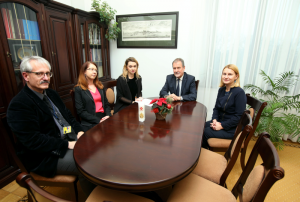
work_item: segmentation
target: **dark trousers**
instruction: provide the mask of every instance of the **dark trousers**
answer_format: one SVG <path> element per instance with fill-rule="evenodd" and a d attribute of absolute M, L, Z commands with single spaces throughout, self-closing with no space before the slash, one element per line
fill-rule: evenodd
<path fill-rule="evenodd" d="M 86 125 L 82 125 L 82 127 L 85 133 L 87 131 L 98 124 L 99 123 L 96 124 L 92 124 L 88 126 Z M 96 112 L 96 115 L 99 119 L 100 117 L 100 120 L 104 117 L 106 116 L 105 113 L 98 112 L 97 114 Z"/>
<path fill-rule="evenodd" d="M 210 123 L 212 123 L 212 121 L 207 121 L 205 124 L 204 135 L 203 133 L 202 147 L 205 148 L 209 149 L 209 145 L 207 141 L 208 141 L 209 138 L 214 138 L 229 139 L 233 139 L 235 130 L 234 129 L 229 131 L 221 130 L 217 130 L 219 131 L 214 130 L 210 127 Z"/>
<path fill-rule="evenodd" d="M 87 198 L 96 186 L 85 178 L 78 170 L 75 164 L 75 162 L 73 156 L 73 150 L 68 150 L 66 154 L 63 158 L 59 158 L 57 168 L 57 174 L 66 175 L 74 175 L 78 176 L 79 182 L 83 191 L 86 194 Z"/>

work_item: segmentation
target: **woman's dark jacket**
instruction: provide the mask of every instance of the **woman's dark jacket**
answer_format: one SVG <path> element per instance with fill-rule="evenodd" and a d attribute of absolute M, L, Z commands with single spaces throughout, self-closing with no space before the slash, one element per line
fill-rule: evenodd
<path fill-rule="evenodd" d="M 119 77 L 117 80 L 117 96 L 116 103 L 114 109 L 114 113 L 116 113 L 132 103 L 132 96 L 129 87 L 127 83 L 129 81 L 128 76 L 127 76 L 126 80 L 123 76 L 119 76 Z M 137 79 L 136 78 L 137 89 L 138 89 L 137 93 L 137 97 L 142 97 L 142 79 L 141 77 Z"/>
<path fill-rule="evenodd" d="M 247 99 L 244 91 L 242 88 L 238 87 L 231 88 L 228 95 L 225 95 L 225 93 L 226 87 L 221 87 L 218 92 L 218 93 L 215 106 L 213 110 L 213 113 L 212 120 L 215 119 L 219 122 L 220 122 L 225 131 L 232 131 L 234 132 L 245 109 L 246 109 L 246 105 Z"/>
<path fill-rule="evenodd" d="M 80 86 L 76 86 L 75 89 L 74 93 L 75 97 L 75 105 L 77 113 L 81 119 L 81 123 L 83 126 L 87 126 L 89 127 L 96 124 L 100 123 L 100 118 L 96 117 L 95 103 L 92 95 L 89 90 L 83 90 Z M 104 114 L 106 114 L 106 116 L 111 116 L 111 112 L 110 107 L 108 101 L 106 97 L 106 94 L 103 89 L 101 89 L 97 88 L 101 96 L 102 104 L 104 110 Z"/>

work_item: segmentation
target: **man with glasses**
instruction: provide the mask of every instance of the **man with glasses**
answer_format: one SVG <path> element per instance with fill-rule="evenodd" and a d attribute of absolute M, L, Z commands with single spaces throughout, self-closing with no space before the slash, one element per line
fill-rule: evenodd
<path fill-rule="evenodd" d="M 77 139 L 83 134 L 81 125 L 74 118 L 61 99 L 56 91 L 49 89 L 50 79 L 52 76 L 51 67 L 48 61 L 41 57 L 37 56 L 31 56 L 23 59 L 20 65 L 20 71 L 26 83 L 24 87 L 12 100 L 9 105 L 7 113 L 7 120 L 10 127 L 16 136 L 18 141 L 18 149 L 17 154 L 28 171 L 47 177 L 52 177 L 58 174 L 67 175 L 78 175 L 83 190 L 87 195 L 92 191 L 95 186 L 84 178 L 77 169 L 73 157 L 73 149 Z"/>

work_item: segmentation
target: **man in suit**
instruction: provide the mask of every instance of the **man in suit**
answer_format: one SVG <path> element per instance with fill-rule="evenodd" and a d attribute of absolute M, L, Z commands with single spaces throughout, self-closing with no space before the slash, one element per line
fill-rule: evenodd
<path fill-rule="evenodd" d="M 177 58 L 172 62 L 173 70 L 174 74 L 169 75 L 167 76 L 165 84 L 160 92 L 160 97 L 166 97 L 164 98 L 170 97 L 175 101 L 189 101 L 196 100 L 197 96 L 197 92 L 195 82 L 195 77 L 184 72 L 185 68 L 183 59 L 179 58 Z"/>
<path fill-rule="evenodd" d="M 75 119 L 66 107 L 56 91 L 49 89 L 50 77 L 52 77 L 51 67 L 48 61 L 41 57 L 37 56 L 32 56 L 23 58 L 20 67 L 21 73 L 27 84 L 24 87 L 12 100 L 9 105 L 7 113 L 7 120 L 10 127 L 16 136 L 18 143 L 18 147 L 17 154 L 28 171 L 47 177 L 52 177 L 57 174 L 68 175 L 78 175 L 84 192 L 88 194 L 92 191 L 95 186 L 84 178 L 77 169 L 73 157 L 73 149 L 78 138 L 83 134 L 81 125 Z"/>

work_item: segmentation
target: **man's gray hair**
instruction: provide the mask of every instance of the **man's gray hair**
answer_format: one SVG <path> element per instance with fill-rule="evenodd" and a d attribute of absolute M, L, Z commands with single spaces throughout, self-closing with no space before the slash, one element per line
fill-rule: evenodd
<path fill-rule="evenodd" d="M 32 67 L 30 63 L 32 61 L 36 61 L 36 62 L 41 64 L 45 64 L 49 67 L 49 71 L 51 71 L 51 66 L 49 62 L 45 59 L 39 56 L 31 56 L 29 57 L 24 57 L 20 65 L 20 69 L 21 73 L 25 72 L 32 71 Z"/>
<path fill-rule="evenodd" d="M 172 63 L 172 67 L 175 62 L 179 62 L 179 60 L 182 64 L 182 67 L 185 67 L 184 62 L 185 61 L 181 58 L 176 58 Z"/>

